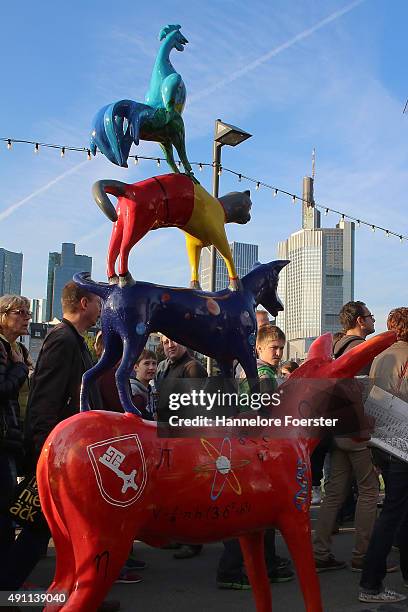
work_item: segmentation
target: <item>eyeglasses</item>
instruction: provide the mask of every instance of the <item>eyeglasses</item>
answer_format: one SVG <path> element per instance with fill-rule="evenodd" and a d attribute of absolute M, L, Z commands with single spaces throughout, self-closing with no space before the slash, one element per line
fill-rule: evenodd
<path fill-rule="evenodd" d="M 24 309 L 14 309 L 16 310 L 12 310 L 6 311 L 6 314 L 15 314 L 17 315 L 31 318 L 32 316 L 32 312 Z"/>
<path fill-rule="evenodd" d="M 361 315 L 361 318 L 367 318 L 371 317 L 374 321 L 375 320 L 374 315 L 370 313 L 366 315 Z"/>

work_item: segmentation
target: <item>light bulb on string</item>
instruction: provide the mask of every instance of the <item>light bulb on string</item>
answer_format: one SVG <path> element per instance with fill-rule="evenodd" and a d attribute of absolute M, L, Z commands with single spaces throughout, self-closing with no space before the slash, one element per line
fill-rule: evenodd
<path fill-rule="evenodd" d="M 259 180 L 256 184 L 256 190 L 259 190 L 260 188 L 260 184 Z"/>
<path fill-rule="evenodd" d="M 359 228 L 361 224 L 360 220 L 358 218 L 357 223 L 357 227 Z"/>
<path fill-rule="evenodd" d="M 292 199 L 293 204 L 296 204 L 296 196 L 294 195 L 293 194 Z"/>
<path fill-rule="evenodd" d="M 65 147 L 62 147 L 61 150 L 61 154 L 60 154 L 62 158 L 65 156 Z"/>
<path fill-rule="evenodd" d="M 276 197 L 278 194 L 278 189 L 275 188 L 273 192 L 273 197 Z"/>
<path fill-rule="evenodd" d="M 157 166 L 160 167 L 161 163 L 161 162 L 160 158 L 157 158 Z"/>
<path fill-rule="evenodd" d="M 90 149 L 87 149 L 87 158 L 89 162 L 91 159 L 91 153 Z"/>
<path fill-rule="evenodd" d="M 177 164 L 178 168 L 181 168 L 181 161 L 179 160 L 178 159 Z"/>
<path fill-rule="evenodd" d="M 199 171 L 202 171 L 203 169 L 203 164 L 201 163 L 199 163 Z"/>
<path fill-rule="evenodd" d="M 238 181 L 241 182 L 242 180 L 242 174 L 239 173 L 238 176 Z"/>
<path fill-rule="evenodd" d="M 221 176 L 222 174 L 222 167 L 220 164 L 218 171 L 218 176 Z"/>
<path fill-rule="evenodd" d="M 39 153 L 39 143 L 35 143 L 34 151 L 36 154 Z"/>
<path fill-rule="evenodd" d="M 403 236 L 401 235 L 399 236 L 400 242 L 401 244 L 403 241 Z"/>
<path fill-rule="evenodd" d="M 139 161 L 138 157 L 136 154 L 134 157 L 134 164 L 137 165 L 138 165 Z"/>
<path fill-rule="evenodd" d="M 12 142 L 9 138 L 7 141 L 7 148 L 9 151 L 12 147 Z"/>
<path fill-rule="evenodd" d="M 374 233 L 376 230 L 375 225 L 372 225 L 371 228 Z"/>
<path fill-rule="evenodd" d="M 389 234 L 390 235 L 388 230 L 387 229 L 385 233 L 387 238 L 389 238 Z"/>
<path fill-rule="evenodd" d="M 324 212 L 324 215 L 328 215 L 329 211 L 329 210 L 327 207 Z"/>

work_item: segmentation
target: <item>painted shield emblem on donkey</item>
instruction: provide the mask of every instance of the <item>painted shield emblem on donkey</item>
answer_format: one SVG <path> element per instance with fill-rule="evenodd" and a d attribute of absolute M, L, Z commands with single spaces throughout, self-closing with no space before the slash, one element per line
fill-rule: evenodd
<path fill-rule="evenodd" d="M 100 492 L 104 500 L 111 505 L 124 507 L 132 505 L 142 494 L 147 481 L 147 475 L 146 464 L 142 446 L 137 434 L 129 434 L 100 441 L 86 447 L 95 475 Z"/>

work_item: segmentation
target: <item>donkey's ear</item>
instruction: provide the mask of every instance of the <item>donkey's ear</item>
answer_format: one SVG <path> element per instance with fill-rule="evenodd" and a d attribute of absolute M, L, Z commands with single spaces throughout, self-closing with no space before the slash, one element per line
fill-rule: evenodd
<path fill-rule="evenodd" d="M 245 190 L 243 193 L 249 196 L 250 196 L 250 190 Z"/>

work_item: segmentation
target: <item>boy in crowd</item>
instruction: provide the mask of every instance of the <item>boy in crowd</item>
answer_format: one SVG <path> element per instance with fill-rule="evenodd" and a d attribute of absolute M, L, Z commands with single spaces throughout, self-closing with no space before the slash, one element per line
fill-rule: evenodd
<path fill-rule="evenodd" d="M 260 379 L 260 392 L 272 394 L 276 391 L 278 384 L 277 378 L 279 365 L 282 357 L 286 339 L 282 330 L 276 326 L 269 324 L 259 327 L 256 342 L 258 375 Z M 218 588 L 244 590 L 250 588 L 249 580 L 245 572 L 242 553 L 238 539 L 224 541 L 224 550 L 218 565 L 217 576 L 217 584 Z M 275 543 L 275 529 L 268 529 L 265 533 L 265 557 L 269 579 L 271 583 L 287 582 L 294 578 L 294 574 L 289 565 L 289 560 L 280 557 L 276 554 Z M 241 393 L 249 393 L 249 386 L 246 380 L 240 384 Z M 241 407 L 241 411 L 245 408 Z"/>
<path fill-rule="evenodd" d="M 269 324 L 263 324 L 258 330 L 256 342 L 257 362 L 257 368 L 260 381 L 260 392 L 263 393 L 273 394 L 276 390 L 278 385 L 278 369 L 281 361 L 286 340 L 285 335 L 279 327 Z M 240 394 L 249 394 L 249 383 L 245 378 L 241 378 L 240 387 Z M 249 408 L 246 404 L 241 406 L 240 411 L 245 411 Z"/>
<path fill-rule="evenodd" d="M 151 420 L 156 420 L 156 406 L 155 395 L 152 387 L 150 383 L 155 377 L 157 369 L 157 358 L 155 353 L 150 350 L 144 349 L 140 355 L 134 367 L 136 378 L 130 378 L 132 398 L 135 407 L 139 409 L 144 419 Z"/>
<path fill-rule="evenodd" d="M 277 386 L 278 369 L 282 358 L 286 340 L 285 335 L 281 329 L 274 325 L 264 325 L 259 328 L 256 343 L 256 348 L 258 356 L 257 365 L 261 388 L 261 392 L 265 392 L 272 393 L 276 390 Z"/>

